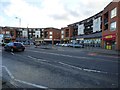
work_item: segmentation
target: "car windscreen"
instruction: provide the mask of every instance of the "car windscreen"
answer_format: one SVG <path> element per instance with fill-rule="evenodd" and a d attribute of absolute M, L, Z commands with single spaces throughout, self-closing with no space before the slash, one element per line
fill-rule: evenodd
<path fill-rule="evenodd" d="M 13 46 L 13 43 L 9 43 L 5 46 Z"/>

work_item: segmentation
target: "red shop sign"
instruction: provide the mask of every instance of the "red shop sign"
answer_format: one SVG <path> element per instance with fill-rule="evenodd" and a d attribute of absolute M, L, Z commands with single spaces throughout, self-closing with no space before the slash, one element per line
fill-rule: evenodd
<path fill-rule="evenodd" d="M 116 35 L 114 34 L 109 34 L 111 35 L 107 35 L 103 36 L 103 40 L 115 40 L 116 39 Z"/>

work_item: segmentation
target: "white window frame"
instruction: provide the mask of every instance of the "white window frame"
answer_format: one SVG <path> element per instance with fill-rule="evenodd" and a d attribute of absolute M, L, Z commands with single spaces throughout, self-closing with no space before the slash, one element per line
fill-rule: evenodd
<path fill-rule="evenodd" d="M 50 39 L 52 39 L 52 36 L 49 36 Z"/>
<path fill-rule="evenodd" d="M 111 10 L 111 18 L 115 17 L 116 15 L 117 17 L 117 7 L 115 7 L 115 8 Z"/>
<path fill-rule="evenodd" d="M 64 30 L 62 30 L 61 33 L 64 34 Z"/>
<path fill-rule="evenodd" d="M 64 37 L 64 35 L 61 35 L 62 40 Z"/>
<path fill-rule="evenodd" d="M 10 32 L 8 31 L 6 31 L 6 34 L 10 34 Z"/>
<path fill-rule="evenodd" d="M 116 30 L 117 22 L 115 21 L 116 22 L 111 22 L 110 27 L 110 31 L 115 31 Z"/>
<path fill-rule="evenodd" d="M 50 34 L 51 36 L 53 32 L 52 31 L 48 33 Z"/>

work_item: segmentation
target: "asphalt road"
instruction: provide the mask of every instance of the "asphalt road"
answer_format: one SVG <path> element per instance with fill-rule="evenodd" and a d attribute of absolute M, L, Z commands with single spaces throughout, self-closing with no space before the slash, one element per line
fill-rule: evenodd
<path fill-rule="evenodd" d="M 27 47 L 25 51 L 23 52 L 13 52 L 15 53 L 2 51 L 2 76 L 18 87 L 29 88 L 37 87 L 40 88 L 114 88 L 118 87 L 118 57 L 116 56 L 110 56 L 102 55 L 90 52 L 86 52 L 85 50 L 81 49 L 68 48 L 60 47 L 57 49 L 43 49 L 31 47 Z"/>

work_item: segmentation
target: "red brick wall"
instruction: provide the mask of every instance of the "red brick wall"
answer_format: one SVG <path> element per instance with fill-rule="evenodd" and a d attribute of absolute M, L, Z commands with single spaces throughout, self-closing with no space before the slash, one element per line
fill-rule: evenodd
<path fill-rule="evenodd" d="M 68 27 L 61 28 L 61 30 L 64 30 L 64 39 L 67 38 L 71 38 L 73 35 L 73 27 L 72 26 L 68 26 Z M 69 34 L 68 37 L 66 37 L 66 32 L 70 33 Z"/>
<path fill-rule="evenodd" d="M 102 26 L 102 37 L 104 36 L 107 35 L 111 34 L 115 34 L 116 36 L 116 43 L 117 41 L 116 49 L 119 50 L 120 50 L 120 1 L 119 3 L 115 2 L 110 3 L 106 8 L 105 6 L 105 10 L 104 8 L 102 15 L 103 13 L 102 18 L 102 23 L 103 21 Z M 109 16 L 108 20 L 109 18 L 108 25 L 108 30 L 104 30 L 104 15 L 108 10 L 108 16 L 109 14 L 108 18 Z M 110 26 L 111 22 L 112 22 L 115 21 L 117 22 L 117 27 L 115 31 L 110 31 Z M 116 6 L 117 8 L 117 16 L 111 19 L 110 14 L 111 14 L 111 10 L 113 10 Z M 103 38 L 102 39 L 102 47 L 104 47 L 104 43 Z"/>
<path fill-rule="evenodd" d="M 50 32 L 54 32 L 52 34 L 53 39 L 59 39 L 60 40 L 61 31 L 59 29 L 53 28 L 47 28 L 43 31 L 45 32 L 46 30 L 48 32 L 48 36 L 47 38 L 44 39 L 50 39 L 49 36 L 51 36 L 49 33 Z M 44 34 L 45 34 L 45 33 L 44 32 Z"/>
<path fill-rule="evenodd" d="M 117 46 L 116 46 L 118 51 L 119 49 L 120 51 L 120 0 L 118 4 L 118 10 L 117 8 L 118 15 L 117 13 L 118 17 L 117 22 L 118 20 L 117 25 L 118 23 L 117 28 Z"/>
<path fill-rule="evenodd" d="M 11 29 L 8 27 L 6 27 L 2 29 L 2 33 L 6 34 L 7 31 L 11 33 L 12 32 L 14 32 L 13 37 L 14 38 L 16 38 L 16 29 L 15 28 Z"/>
<path fill-rule="evenodd" d="M 73 37 L 73 33 L 74 29 L 72 26 L 68 26 L 69 30 L 69 38 Z"/>

